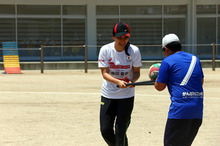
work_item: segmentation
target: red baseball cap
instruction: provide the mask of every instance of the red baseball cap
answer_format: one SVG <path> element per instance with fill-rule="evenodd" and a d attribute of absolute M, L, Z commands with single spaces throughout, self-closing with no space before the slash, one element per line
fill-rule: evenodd
<path fill-rule="evenodd" d="M 120 22 L 116 24 L 115 25 L 113 28 L 113 32 L 112 32 L 114 36 L 119 37 L 125 35 L 129 37 L 130 37 L 130 32 L 129 27 L 126 23 Z"/>

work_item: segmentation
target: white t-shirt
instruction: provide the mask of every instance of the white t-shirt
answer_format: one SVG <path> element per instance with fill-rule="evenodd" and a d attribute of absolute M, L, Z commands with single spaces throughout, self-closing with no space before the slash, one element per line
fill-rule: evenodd
<path fill-rule="evenodd" d="M 127 56 L 124 50 L 121 52 L 119 52 L 114 48 L 115 42 L 113 42 L 103 46 L 100 50 L 98 63 L 98 67 L 100 68 L 104 68 L 108 67 L 109 69 L 109 74 L 114 77 L 118 79 L 123 80 L 127 82 L 132 79 L 133 72 L 132 67 L 141 67 L 142 65 L 141 59 L 141 55 L 138 47 L 131 44 L 130 45 L 128 49 L 128 54 L 129 52 L 130 56 Z M 134 96 L 134 88 L 118 88 L 116 84 L 110 82 L 104 79 L 103 80 L 101 95 L 107 98 L 114 99 L 120 99 L 132 97 Z"/>

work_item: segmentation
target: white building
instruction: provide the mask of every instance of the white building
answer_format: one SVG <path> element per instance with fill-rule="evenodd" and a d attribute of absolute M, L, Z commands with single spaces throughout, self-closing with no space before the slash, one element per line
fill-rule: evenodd
<path fill-rule="evenodd" d="M 185 51 L 192 53 L 203 59 L 210 59 L 212 52 L 211 48 L 211 43 L 220 44 L 220 0 L 179 0 L 177 1 L 171 0 L 83 0 L 0 0 L 0 42 L 14 41 L 18 43 L 19 48 L 27 48 L 27 50 L 20 51 L 20 60 L 38 60 L 40 51 L 31 48 L 38 48 L 42 45 L 49 46 L 45 48 L 45 60 L 83 60 L 84 56 L 84 44 L 88 44 L 88 60 L 97 60 L 99 50 L 102 45 L 112 41 L 112 28 L 115 23 L 122 21 L 128 24 L 130 28 L 131 34 L 130 42 L 138 46 L 141 51 L 143 60 L 161 59 L 161 40 L 164 35 L 171 32 L 177 34 L 183 44 L 190 44 L 183 46 Z M 217 57 L 219 57 L 219 47 L 217 44 Z M 59 47 L 61 46 L 74 46 L 72 47 Z M 195 44 L 204 44 L 197 46 Z M 57 46 L 55 47 L 48 47 L 50 46 Z"/>

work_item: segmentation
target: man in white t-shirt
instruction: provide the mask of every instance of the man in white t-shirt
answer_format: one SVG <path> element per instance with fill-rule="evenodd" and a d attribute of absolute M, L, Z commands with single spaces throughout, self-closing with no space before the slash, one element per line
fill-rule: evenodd
<path fill-rule="evenodd" d="M 141 55 L 138 47 L 131 44 L 129 42 L 130 33 L 128 25 L 121 22 L 116 24 L 113 28 L 112 35 L 114 42 L 104 45 L 100 50 L 99 56 L 98 65 L 101 71 L 103 78 L 103 82 L 101 94 L 100 124 L 100 129 L 103 137 L 107 144 L 111 146 L 128 145 L 126 131 L 130 123 L 131 114 L 133 109 L 134 97 L 134 90 L 133 86 L 126 87 L 126 83 L 134 82 L 138 80 L 140 76 L 140 68 L 142 65 L 141 59 Z M 118 89 L 117 84 L 119 87 Z"/>

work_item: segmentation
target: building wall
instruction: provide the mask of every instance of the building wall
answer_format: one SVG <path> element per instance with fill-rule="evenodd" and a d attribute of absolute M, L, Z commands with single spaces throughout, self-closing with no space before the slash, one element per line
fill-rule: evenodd
<path fill-rule="evenodd" d="M 201 58 L 208 59 L 211 57 L 211 43 L 219 44 L 220 40 L 220 28 L 218 28 L 220 21 L 220 0 L 181 0 L 177 1 L 169 0 L 118 0 L 113 0 L 109 1 L 105 0 L 52 0 L 0 0 L 0 30 L 2 30 L 0 34 L 0 42 L 9 41 L 16 41 L 21 49 L 20 54 L 21 60 L 40 60 L 40 53 L 39 49 L 41 45 L 45 45 L 45 60 L 83 60 L 85 54 L 84 45 L 88 44 L 88 60 L 96 60 L 101 46 L 112 41 L 111 34 L 113 25 L 119 21 L 124 21 L 130 26 L 131 32 L 131 36 L 130 41 L 139 47 L 141 51 L 143 60 L 163 59 L 160 52 L 161 38 L 168 33 L 176 33 L 180 38 L 182 44 L 186 44 L 183 50 L 195 54 Z M 219 47 L 217 44 L 217 58 L 219 55 Z M 193 45 L 195 44 L 204 44 L 202 45 Z"/>

